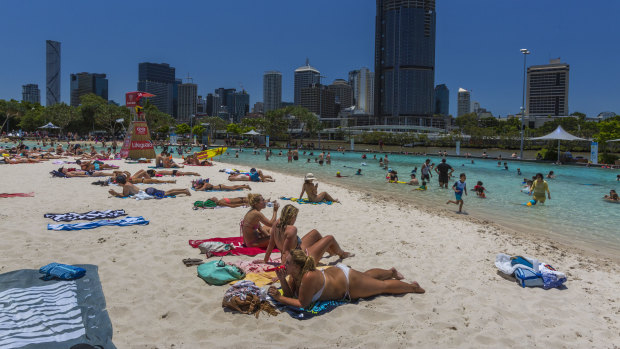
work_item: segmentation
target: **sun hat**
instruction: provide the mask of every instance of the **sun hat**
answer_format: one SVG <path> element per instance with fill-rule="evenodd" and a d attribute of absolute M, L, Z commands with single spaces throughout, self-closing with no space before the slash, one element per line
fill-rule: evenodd
<path fill-rule="evenodd" d="M 308 180 L 312 181 L 316 180 L 316 177 L 311 173 L 307 173 L 305 176 L 305 180 L 308 181 Z"/>
<path fill-rule="evenodd" d="M 392 172 L 392 168 L 388 168 L 388 172 Z"/>

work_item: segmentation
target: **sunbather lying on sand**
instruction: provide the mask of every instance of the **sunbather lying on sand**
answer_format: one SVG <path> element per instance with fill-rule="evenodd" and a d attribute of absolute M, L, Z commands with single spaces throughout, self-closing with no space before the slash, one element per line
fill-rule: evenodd
<path fill-rule="evenodd" d="M 278 201 L 274 202 L 272 220 L 267 219 L 260 211 L 266 207 L 267 201 L 259 194 L 248 194 L 248 203 L 251 208 L 240 222 L 240 229 L 244 240 L 244 244 L 248 247 L 259 247 L 266 248 L 269 242 L 269 230 L 273 225 L 275 223 L 279 206 Z"/>
<path fill-rule="evenodd" d="M 107 192 L 116 197 L 126 197 L 140 193 L 140 189 L 126 180 L 125 176 L 120 175 L 116 177 L 116 183 L 123 187 L 122 193 L 119 193 L 111 189 Z M 152 189 L 166 196 L 174 196 L 184 194 L 188 196 L 192 196 L 188 189 L 173 189 L 165 191 L 158 190 L 153 188 L 148 188 L 144 191 L 148 194 L 150 189 Z"/>
<path fill-rule="evenodd" d="M 176 180 L 162 180 L 149 177 L 144 171 L 145 170 L 141 170 L 137 172 L 132 176 L 128 171 L 113 171 L 112 181 L 113 180 L 120 175 L 124 176 L 128 182 L 135 184 L 139 183 L 148 184 L 176 183 Z"/>
<path fill-rule="evenodd" d="M 148 176 L 153 177 L 158 176 L 156 175 L 169 176 L 200 176 L 200 174 L 196 172 L 185 172 L 177 170 L 158 170 L 158 171 L 151 169 L 147 170 L 148 171 L 141 170 L 137 172 L 145 172 Z"/>
<path fill-rule="evenodd" d="M 83 171 L 90 171 L 108 169 L 114 169 L 118 168 L 118 166 L 114 166 L 97 161 L 98 162 L 84 161 L 78 159 L 77 161 L 76 159 L 76 164 L 80 166 Z"/>
<path fill-rule="evenodd" d="M 242 185 L 235 185 L 229 186 L 220 184 L 216 185 L 211 184 L 205 180 L 200 179 L 192 182 L 193 188 L 197 191 L 209 191 L 213 190 L 226 191 L 230 191 L 242 189 L 246 189 L 251 190 L 251 188 L 248 184 Z"/>
<path fill-rule="evenodd" d="M 346 300 L 364 298 L 382 294 L 425 293 L 424 289 L 416 282 L 408 283 L 400 280 L 404 278 L 395 268 L 387 269 L 381 269 L 377 268 L 362 272 L 350 268 L 342 263 L 320 271 L 316 269 L 314 257 L 306 256 L 302 250 L 293 250 L 287 256 L 284 263 L 285 269 L 280 269 L 276 271 L 282 286 L 283 296 L 274 285 L 267 290 L 269 295 L 279 302 L 291 306 L 304 308 L 318 300 Z M 286 276 L 291 276 L 288 281 Z"/>
<path fill-rule="evenodd" d="M 68 169 L 64 169 L 66 168 L 62 167 L 58 169 L 58 171 L 64 174 L 68 177 L 96 177 L 113 176 L 113 173 L 109 172 L 97 171 L 88 171 L 78 170 L 76 169 L 71 171 Z"/>
<path fill-rule="evenodd" d="M 294 249 L 300 249 L 316 260 L 320 260 L 327 251 L 333 255 L 338 255 L 342 259 L 353 256 L 352 254 L 341 249 L 334 237 L 330 235 L 324 237 L 315 229 L 311 230 L 301 239 L 297 234 L 297 229 L 294 225 L 299 211 L 295 206 L 289 204 L 283 207 L 280 219 L 278 219 L 271 229 L 269 242 L 264 259 L 265 263 L 269 262 L 271 251 L 277 247 L 280 251 L 282 255 L 282 260 L 284 260 L 287 254 Z"/>
<path fill-rule="evenodd" d="M 3 157 L 4 162 L 8 164 L 12 164 L 31 163 L 38 163 L 42 161 L 40 161 L 36 159 L 24 158 L 17 158 Z"/>
<path fill-rule="evenodd" d="M 235 208 L 237 207 L 248 206 L 249 202 L 247 197 L 224 198 L 220 199 L 216 198 L 217 197 L 213 197 L 208 199 L 208 201 L 210 201 L 216 204 L 216 206 L 225 207 L 230 207 Z"/>
<path fill-rule="evenodd" d="M 234 181 L 243 181 L 264 182 L 275 182 L 271 175 L 264 175 L 262 171 L 252 168 L 249 175 L 241 174 L 234 174 L 229 176 L 227 180 Z"/>

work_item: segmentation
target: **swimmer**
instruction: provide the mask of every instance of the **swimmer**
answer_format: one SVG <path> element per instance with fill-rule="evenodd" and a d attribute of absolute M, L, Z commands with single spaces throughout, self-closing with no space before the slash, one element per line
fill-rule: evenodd
<path fill-rule="evenodd" d="M 478 181 L 476 186 L 474 186 L 474 190 L 476 191 L 478 197 L 482 198 L 486 198 L 486 197 L 485 191 L 487 191 L 486 188 L 483 187 L 483 183 L 482 181 Z"/>
<path fill-rule="evenodd" d="M 339 171 L 336 172 L 336 177 L 340 178 L 347 177 L 349 176 L 345 176 L 341 175 L 341 172 Z"/>
<path fill-rule="evenodd" d="M 410 185 L 419 185 L 419 182 L 417 178 L 416 179 L 416 175 L 415 173 L 411 173 L 411 178 L 409 182 L 407 183 Z"/>
<path fill-rule="evenodd" d="M 547 174 L 546 178 L 553 179 L 555 178 L 554 171 L 551 171 Z"/>
<path fill-rule="evenodd" d="M 362 172 L 361 174 L 362 170 L 360 169 L 358 169 L 356 173 L 356 175 L 362 175 Z"/>
<path fill-rule="evenodd" d="M 615 190 L 611 189 L 609 195 L 606 195 L 602 198 L 608 201 L 613 202 L 620 203 L 620 199 L 618 195 Z"/>
<path fill-rule="evenodd" d="M 517 168 L 517 175 L 521 176 L 522 174 L 520 168 Z"/>

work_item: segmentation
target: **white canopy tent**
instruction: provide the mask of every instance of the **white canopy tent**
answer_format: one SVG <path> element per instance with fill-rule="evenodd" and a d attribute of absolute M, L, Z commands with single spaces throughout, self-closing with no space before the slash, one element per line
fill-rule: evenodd
<path fill-rule="evenodd" d="M 41 129 L 58 129 L 61 128 L 55 125 L 50 122 L 49 123 L 43 126 L 39 127 Z"/>
<path fill-rule="evenodd" d="M 250 131 L 243 133 L 246 135 L 254 135 L 252 136 L 260 135 L 260 133 L 259 133 L 254 130 L 250 130 Z"/>
<path fill-rule="evenodd" d="M 581 140 L 585 140 L 587 139 L 577 137 L 572 135 L 564 130 L 560 125 L 554 131 L 544 136 L 532 138 L 529 140 L 558 140 L 558 162 L 560 158 L 560 141 L 563 140 L 570 141 Z"/>

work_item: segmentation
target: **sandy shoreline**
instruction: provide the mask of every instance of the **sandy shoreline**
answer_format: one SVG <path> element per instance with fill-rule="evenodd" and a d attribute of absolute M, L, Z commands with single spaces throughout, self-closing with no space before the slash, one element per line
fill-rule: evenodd
<path fill-rule="evenodd" d="M 189 239 L 237 236 L 239 223 L 247 209 L 191 210 L 192 202 L 214 196 L 219 198 L 242 196 L 248 192 L 192 193 L 193 197 L 144 201 L 110 198 L 106 188 L 91 185 L 91 178 L 57 179 L 47 173 L 58 166 L 49 162 L 44 164 L 0 166 L 0 192 L 35 192 L 35 198 L 0 199 L 0 230 L 3 240 L 0 250 L 0 273 L 26 268 L 35 269 L 50 262 L 97 264 L 114 332 L 113 342 L 120 348 L 280 347 L 508 347 L 550 346 L 557 347 L 620 347 L 620 269 L 617 262 L 579 251 L 548 240 L 510 232 L 492 223 L 466 218 L 400 201 L 389 202 L 379 197 L 324 183 L 320 187 L 344 201 L 342 205 L 302 205 L 297 224 L 301 235 L 316 227 L 323 235 L 333 234 L 344 248 L 357 254 L 345 262 L 357 270 L 395 266 L 409 280 L 417 280 L 427 291 L 425 295 L 383 296 L 342 306 L 327 314 L 305 321 L 298 321 L 287 315 L 254 317 L 222 311 L 221 300 L 227 287 L 209 286 L 197 277 L 195 267 L 184 267 L 180 259 L 201 256 L 187 244 Z M 535 256 L 569 275 L 565 290 L 524 289 L 499 275 L 493 263 L 498 252 Z M 45 225 L 53 221 L 43 218 L 44 213 L 80 212 L 124 208 L 130 216 L 143 216 L 151 221 L 148 226 L 108 227 L 78 231 L 47 231 Z M 252 183 L 253 190 L 271 198 L 299 195 L 301 178 L 275 173 L 276 183 Z M 199 172 L 216 184 L 227 183 L 226 175 L 216 171 L 226 165 L 219 164 L 210 168 L 192 167 L 186 169 Z M 163 189 L 188 188 L 191 177 L 177 177 L 177 184 L 158 185 Z M 146 167 L 114 161 L 130 172 Z M 256 258 L 227 256 L 224 261 Z M 328 264 L 336 261 L 336 257 L 321 261 Z"/>

